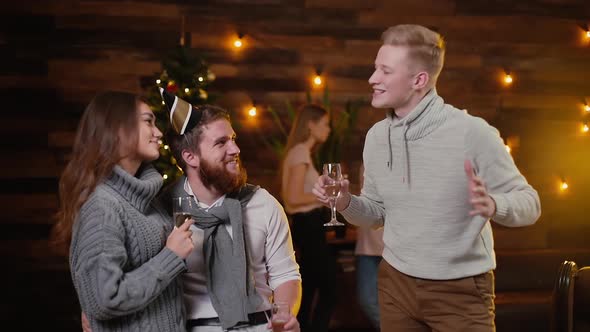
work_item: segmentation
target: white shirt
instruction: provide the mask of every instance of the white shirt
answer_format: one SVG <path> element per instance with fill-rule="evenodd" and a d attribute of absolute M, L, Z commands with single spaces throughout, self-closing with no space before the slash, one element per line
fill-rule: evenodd
<path fill-rule="evenodd" d="M 264 299 L 257 311 L 267 310 L 271 308 L 270 301 L 273 291 L 284 282 L 292 280 L 301 280 L 298 264 L 296 262 L 287 218 L 282 207 L 278 201 L 264 189 L 259 188 L 243 210 L 244 229 L 246 245 L 251 258 L 250 267 L 254 275 L 256 291 Z M 205 263 L 203 252 L 204 231 L 192 225 L 190 229 L 193 233 L 192 238 L 195 249 L 187 258 L 187 272 L 183 274 L 184 291 L 183 295 L 187 312 L 187 319 L 209 318 L 218 316 L 212 305 L 207 289 Z M 225 195 L 209 206 L 197 200 L 198 205 L 206 210 L 222 205 Z M 188 182 L 184 181 L 185 191 L 196 198 Z M 231 224 L 224 225 L 231 236 Z"/>

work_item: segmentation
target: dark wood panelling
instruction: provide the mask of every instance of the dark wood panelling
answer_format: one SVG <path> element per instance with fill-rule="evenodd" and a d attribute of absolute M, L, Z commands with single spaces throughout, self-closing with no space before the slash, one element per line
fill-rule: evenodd
<path fill-rule="evenodd" d="M 590 102 L 590 87 L 587 78 L 590 68 L 590 40 L 583 39 L 583 30 L 590 21 L 590 2 L 583 0 L 493 0 L 409 0 L 389 1 L 367 0 L 212 0 L 190 1 L 46 1 L 26 0 L 4 3 L 0 15 L 0 115 L 0 205 L 3 211 L 0 222 L 3 227 L 0 243 L 0 257 L 15 261 L 32 272 L 53 268 L 63 273 L 67 262 L 50 250 L 47 238 L 57 205 L 58 178 L 67 160 L 78 121 L 87 103 L 98 90 L 115 89 L 141 93 L 161 71 L 161 60 L 178 44 L 183 16 L 187 43 L 195 53 L 204 57 L 217 77 L 208 92 L 217 96 L 216 102 L 232 111 L 242 153 L 251 181 L 262 185 L 278 196 L 276 171 L 279 161 L 264 145 L 261 135 L 281 137 L 265 109 L 270 106 L 285 118 L 287 100 L 296 106 L 305 101 L 308 90 L 316 101 L 323 93 L 311 86 L 312 75 L 321 67 L 335 109 L 341 109 L 347 100 L 360 99 L 366 100 L 343 161 L 354 173 L 360 161 L 365 132 L 386 113 L 369 107 L 371 89 L 368 83 L 383 29 L 391 25 L 410 22 L 425 25 L 442 33 L 447 43 L 446 65 L 439 80 L 438 92 L 447 102 L 483 118 L 498 128 L 503 139 L 519 143 L 511 150 L 516 163 L 541 195 L 543 214 L 537 226 L 511 230 L 494 224 L 497 248 L 508 249 L 588 247 L 589 228 L 586 221 L 584 198 L 590 196 L 590 177 L 586 165 L 590 164 L 590 133 L 584 134 L 578 129 L 582 121 L 590 121 L 590 113 L 583 113 L 582 102 Z M 254 99 L 261 109 L 257 125 L 249 121 L 242 112 Z M 237 52 L 229 44 L 238 33 L 244 34 L 245 47 Z M 510 70 L 516 81 L 508 88 L 500 82 L 504 70 Z M 558 191 L 559 177 L 565 177 L 571 184 L 569 192 Z M 76 329 L 80 325 L 75 316 L 69 323 Z M 15 303 L 21 303 L 16 293 L 8 297 Z"/>
<path fill-rule="evenodd" d="M 219 95 L 218 102 L 237 112 L 254 99 L 259 105 L 269 104 L 282 113 L 287 99 L 297 103 L 305 101 L 305 91 L 311 89 L 310 79 L 316 69 L 321 67 L 336 105 L 361 97 L 369 102 L 370 90 L 367 80 L 371 74 L 381 32 L 388 25 L 405 22 L 415 22 L 434 28 L 445 36 L 448 47 L 446 65 L 439 82 L 439 91 L 447 101 L 486 119 L 499 128 L 503 135 L 518 135 L 541 145 L 546 137 L 526 136 L 535 129 L 532 123 L 539 125 L 548 120 L 569 123 L 573 126 L 586 118 L 577 111 L 580 100 L 590 95 L 588 84 L 580 73 L 590 71 L 587 60 L 590 48 L 580 40 L 580 19 L 588 12 L 588 3 L 581 1 L 550 2 L 528 1 L 514 3 L 507 1 L 437 1 L 431 0 L 387 2 L 348 0 L 341 3 L 330 0 L 286 1 L 209 1 L 193 4 L 180 1 L 174 2 L 59 1 L 48 3 L 27 0 L 7 5 L 2 18 L 0 97 L 5 103 L 0 146 L 6 151 L 2 168 L 3 178 L 56 178 L 64 164 L 77 122 L 84 106 L 96 91 L 108 88 L 139 92 L 151 83 L 160 70 L 160 61 L 179 40 L 181 15 L 186 17 L 185 29 L 195 53 L 203 55 L 218 78 L 210 87 L 210 93 Z M 523 169 L 539 168 L 528 141 L 514 151 L 521 154 L 515 158 Z M 257 149 L 259 133 L 247 131 L 248 126 L 237 123 L 244 148 Z M 375 119 L 360 121 L 353 156 L 359 157 L 364 133 Z M 229 40 L 238 33 L 244 33 L 246 45 L 239 53 L 229 47 Z M 512 87 L 504 87 L 500 82 L 502 70 L 510 70 L 516 79 Z M 10 139 L 17 133 L 30 133 L 19 140 Z M 273 159 L 268 157 L 269 169 L 275 168 Z M 553 131 L 553 135 L 561 135 L 568 130 L 564 124 L 563 132 Z M 252 179 L 263 171 L 252 170 Z M 26 121 L 32 116 L 39 122 Z M 575 148 L 583 148 L 585 143 L 581 142 Z M 550 165 L 541 170 L 551 171 Z"/>
<path fill-rule="evenodd" d="M 456 3 L 457 14 L 464 15 L 495 16 L 494 15 L 502 16 L 505 15 L 531 15 L 566 18 L 573 19 L 588 19 L 590 12 L 590 6 L 587 1 L 582 0 L 566 1 L 550 1 L 528 0 L 523 1 L 497 0 L 490 1 L 488 0 L 457 0 Z"/>

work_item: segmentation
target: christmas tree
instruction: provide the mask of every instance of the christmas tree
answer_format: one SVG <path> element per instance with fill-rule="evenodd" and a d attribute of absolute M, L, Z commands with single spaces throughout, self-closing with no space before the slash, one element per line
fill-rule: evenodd
<path fill-rule="evenodd" d="M 153 78 L 155 85 L 151 86 L 147 92 L 148 103 L 156 115 L 157 126 L 164 131 L 168 130 L 169 126 L 169 115 L 167 109 L 164 105 L 159 89 L 162 88 L 194 105 L 198 105 L 212 102 L 212 97 L 206 92 L 206 88 L 215 79 L 215 75 L 210 71 L 206 62 L 200 57 L 192 53 L 191 49 L 181 44 L 170 53 L 162 62 L 162 67 L 163 71 L 160 75 Z M 164 137 L 160 149 L 160 158 L 153 163 L 156 168 L 162 175 L 165 182 L 171 182 L 182 174 L 182 170 L 178 167 L 174 158 Z"/>

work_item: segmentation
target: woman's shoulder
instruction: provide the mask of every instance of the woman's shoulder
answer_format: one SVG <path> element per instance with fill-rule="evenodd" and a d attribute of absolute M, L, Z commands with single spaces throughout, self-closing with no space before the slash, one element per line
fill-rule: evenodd
<path fill-rule="evenodd" d="M 311 152 L 307 146 L 303 143 L 300 143 L 295 145 L 288 151 L 286 152 L 289 154 L 310 154 Z"/>
<path fill-rule="evenodd" d="M 93 214 L 97 213 L 102 214 L 107 214 L 112 211 L 112 212 L 116 213 L 120 212 L 123 208 L 121 204 L 121 200 L 112 192 L 111 188 L 104 184 L 99 184 L 85 202 L 82 206 L 80 210 L 80 214 Z"/>
<path fill-rule="evenodd" d="M 299 163 L 299 162 L 308 160 L 311 156 L 311 152 L 308 147 L 304 144 L 303 143 L 299 143 L 288 150 L 286 154 L 285 159 L 286 164 Z"/>

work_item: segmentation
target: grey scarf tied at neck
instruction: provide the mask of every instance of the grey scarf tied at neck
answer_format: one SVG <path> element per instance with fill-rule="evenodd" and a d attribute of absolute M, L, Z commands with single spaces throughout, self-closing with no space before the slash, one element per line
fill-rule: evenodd
<path fill-rule="evenodd" d="M 259 187 L 254 185 L 246 184 L 240 190 L 225 197 L 221 206 L 211 208 L 207 211 L 195 207 L 191 213 L 195 221 L 194 226 L 204 230 L 204 252 L 207 275 L 207 287 L 214 308 L 218 314 L 223 330 L 236 326 L 239 322 L 248 322 L 248 314 L 254 312 L 262 302 L 261 297 L 257 294 L 254 281 L 254 277 L 250 269 L 250 261 L 245 242 L 244 228 L 242 216 L 242 211 Z M 231 238 L 225 226 L 228 222 L 232 227 L 232 234 Z"/>

